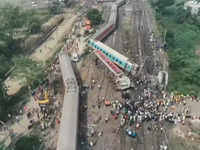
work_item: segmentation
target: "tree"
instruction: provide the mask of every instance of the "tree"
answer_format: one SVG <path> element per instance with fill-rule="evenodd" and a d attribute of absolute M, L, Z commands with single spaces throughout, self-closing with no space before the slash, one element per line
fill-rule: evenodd
<path fill-rule="evenodd" d="M 34 34 L 40 32 L 41 26 L 40 20 L 38 18 L 34 17 L 33 18 L 32 17 L 28 23 L 28 29 L 30 33 Z"/>
<path fill-rule="evenodd" d="M 13 150 L 9 148 L 8 148 L 5 146 L 1 144 L 0 146 L 0 150 Z"/>
<path fill-rule="evenodd" d="M 174 4 L 175 2 L 175 0 L 160 0 L 156 2 L 156 6 L 160 9 L 158 10 L 161 10 Z"/>
<path fill-rule="evenodd" d="M 56 15 L 54 14 L 60 14 L 62 11 L 60 3 L 58 1 L 54 1 L 50 7 L 49 6 L 49 10 L 50 14 Z"/>
<path fill-rule="evenodd" d="M 39 150 L 42 143 L 41 142 L 39 138 L 40 137 L 34 136 L 25 136 L 21 138 L 16 142 L 15 146 L 15 150 Z"/>
<path fill-rule="evenodd" d="M 63 1 L 66 7 L 70 6 L 69 5 L 69 0 L 65 0 Z"/>
<path fill-rule="evenodd" d="M 8 108 L 9 104 L 9 98 L 6 93 L 6 91 L 3 85 L 2 81 L 0 81 L 0 98 L 1 96 L 0 105 L 0 120 L 5 121 L 6 121 L 8 116 L 7 115 Z"/>
<path fill-rule="evenodd" d="M 168 44 L 169 45 L 171 46 L 169 47 L 174 47 L 174 32 L 170 30 L 168 30 L 166 34 L 166 41 Z"/>
<path fill-rule="evenodd" d="M 176 18 L 176 22 L 179 24 L 183 24 L 186 20 L 187 22 L 187 19 L 191 16 L 190 9 L 188 9 L 186 10 L 181 7 L 179 7 L 176 12 L 176 16 L 175 14 Z"/>
<path fill-rule="evenodd" d="M 26 82 L 33 84 L 37 83 L 41 79 L 40 77 L 44 75 L 41 65 L 31 61 L 27 61 L 27 59 L 23 57 L 19 57 L 18 59 L 21 59 L 21 64 L 22 66 L 20 68 L 20 61 L 16 62 L 12 60 L 14 56 L 19 56 L 23 49 L 21 46 L 22 45 L 21 43 L 23 40 L 22 36 L 17 36 L 18 34 L 16 33 L 19 33 L 25 37 L 31 32 L 32 33 L 38 32 L 40 22 L 40 18 L 39 20 L 34 14 L 37 12 L 27 10 L 23 10 L 23 9 L 18 7 L 14 7 L 10 5 L 6 5 L 6 6 L 0 8 L 0 22 L 1 20 L 0 27 L 0 71 L 0 120 L 5 121 L 6 121 L 10 118 L 8 118 L 8 113 L 12 112 L 18 108 L 16 104 L 25 99 L 21 96 L 21 92 L 14 96 L 8 96 L 6 92 L 6 88 L 4 88 L 4 84 L 3 83 L 6 77 L 5 75 L 10 68 L 15 65 L 14 64 L 14 63 L 18 64 L 16 72 L 18 71 L 24 73 L 19 75 L 23 76 L 26 76 L 27 78 Z M 29 69 L 28 70 L 28 65 L 32 65 L 33 66 Z M 34 73 L 33 74 L 27 72 L 31 72 L 32 69 Z M 24 65 L 22 62 L 23 58 L 24 60 Z M 37 80 L 35 81 L 32 80 Z M 22 92 L 24 95 L 23 91 Z"/>
<path fill-rule="evenodd" d="M 28 58 L 24 58 L 23 56 L 19 56 L 21 57 L 14 58 L 14 61 L 16 68 L 12 74 L 13 75 L 18 78 L 22 80 L 23 81 L 22 84 L 25 84 L 29 86 L 29 89 L 33 88 L 35 85 L 36 84 L 41 83 L 45 75 L 42 64 L 40 64 Z"/>
<path fill-rule="evenodd" d="M 1 63 L 0 68 L 0 78 L 3 79 L 5 78 L 5 73 L 9 70 L 7 69 L 11 66 L 10 65 L 8 61 L 8 58 L 6 57 L 2 54 L 0 54 L 0 65 Z"/>
<path fill-rule="evenodd" d="M 102 14 L 97 10 L 99 9 L 90 9 L 87 14 L 87 18 L 90 20 L 91 20 L 92 25 L 100 25 L 98 24 L 102 23 Z"/>

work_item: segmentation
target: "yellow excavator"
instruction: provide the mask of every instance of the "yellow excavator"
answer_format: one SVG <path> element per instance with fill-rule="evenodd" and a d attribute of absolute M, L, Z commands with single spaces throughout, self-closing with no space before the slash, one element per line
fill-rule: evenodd
<path fill-rule="evenodd" d="M 49 103 L 48 92 L 46 90 L 44 94 L 44 99 L 38 99 L 38 103 L 41 104 L 48 104 Z"/>

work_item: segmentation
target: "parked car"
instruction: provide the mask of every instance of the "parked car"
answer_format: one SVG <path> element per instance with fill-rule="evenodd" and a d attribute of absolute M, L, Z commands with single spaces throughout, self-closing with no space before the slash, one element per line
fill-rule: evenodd
<path fill-rule="evenodd" d="M 137 136 L 136 132 L 135 132 L 131 130 L 127 129 L 126 132 L 129 136 L 135 138 Z"/>

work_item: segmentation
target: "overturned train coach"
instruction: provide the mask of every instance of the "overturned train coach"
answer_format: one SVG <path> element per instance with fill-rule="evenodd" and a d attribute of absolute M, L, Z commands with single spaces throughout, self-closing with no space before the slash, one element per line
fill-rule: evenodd
<path fill-rule="evenodd" d="M 128 72 L 130 72 L 135 69 L 136 65 L 133 64 L 129 62 L 129 59 L 116 51 L 102 43 L 103 42 L 92 40 L 94 39 L 89 39 L 88 41 L 88 45 L 94 49 L 100 51 L 106 55 L 112 62 L 116 64 L 121 68 L 127 71 Z"/>
<path fill-rule="evenodd" d="M 108 22 L 108 24 L 100 30 L 96 32 L 92 38 L 88 40 L 88 45 L 93 48 L 93 49 L 98 50 L 105 54 L 110 60 L 116 64 L 121 68 L 127 71 L 127 72 L 131 72 L 134 74 L 133 72 L 137 69 L 137 65 L 135 64 L 130 63 L 129 59 L 126 57 L 117 52 L 111 48 L 100 42 L 101 41 L 103 40 L 116 29 L 117 24 L 118 12 L 118 8 L 124 4 L 125 4 L 125 0 L 117 0 L 111 7 L 111 13 Z"/>

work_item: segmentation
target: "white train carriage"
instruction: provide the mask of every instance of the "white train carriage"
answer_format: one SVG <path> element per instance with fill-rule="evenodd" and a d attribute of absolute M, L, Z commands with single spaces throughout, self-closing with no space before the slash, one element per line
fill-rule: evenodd
<path fill-rule="evenodd" d="M 78 129 L 78 125 L 79 105 L 79 89 L 74 72 L 72 68 L 72 67 L 69 56 L 67 54 L 61 53 L 60 52 L 59 57 L 60 64 L 62 75 L 62 76 L 65 88 L 64 103 L 63 101 L 62 116 L 61 121 L 58 138 L 57 145 L 57 149 L 55 150 L 77 150 L 77 143 Z"/>

